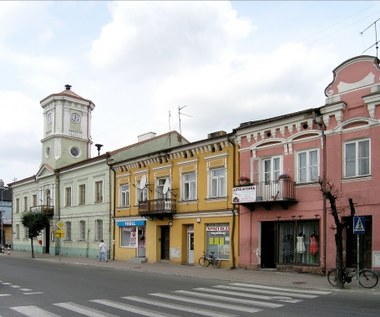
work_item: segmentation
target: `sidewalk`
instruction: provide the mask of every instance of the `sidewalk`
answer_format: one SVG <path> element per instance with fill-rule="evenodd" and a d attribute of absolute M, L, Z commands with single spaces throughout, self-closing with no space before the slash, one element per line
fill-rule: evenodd
<path fill-rule="evenodd" d="M 91 259 L 83 257 L 56 256 L 45 254 L 35 254 L 34 260 L 39 261 L 48 261 L 58 263 L 67 263 L 77 265 L 88 265 L 93 266 L 106 267 L 118 270 L 125 270 L 139 272 L 145 272 L 174 275 L 186 277 L 203 278 L 232 282 L 238 282 L 251 283 L 284 287 L 293 287 L 309 289 L 315 289 L 331 291 L 355 291 L 375 293 L 380 295 L 380 283 L 373 289 L 358 288 L 356 285 L 356 280 L 345 286 L 345 290 L 340 290 L 333 287 L 329 284 L 325 276 L 305 273 L 279 272 L 275 270 L 260 270 L 256 271 L 239 269 L 215 269 L 212 267 L 201 267 L 198 265 L 178 265 L 161 262 L 152 264 L 146 263 L 135 263 L 120 261 L 99 262 L 95 259 Z M 3 256 L 32 259 L 30 252 L 11 251 L 11 255 L 1 254 Z"/>

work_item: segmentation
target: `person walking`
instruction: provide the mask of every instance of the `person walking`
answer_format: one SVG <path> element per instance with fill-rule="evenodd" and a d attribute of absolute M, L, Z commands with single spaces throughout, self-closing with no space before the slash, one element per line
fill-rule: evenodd
<path fill-rule="evenodd" d="M 103 260 L 106 262 L 108 262 L 107 257 L 107 248 L 105 242 L 104 244 L 104 240 L 101 240 L 99 244 L 99 253 L 98 262 L 101 262 Z"/>

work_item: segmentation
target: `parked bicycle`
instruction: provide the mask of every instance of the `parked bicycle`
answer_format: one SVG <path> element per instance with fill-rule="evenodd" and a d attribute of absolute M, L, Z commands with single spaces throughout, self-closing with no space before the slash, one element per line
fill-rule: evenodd
<path fill-rule="evenodd" d="M 199 264 L 202 266 L 207 267 L 210 265 L 211 265 L 215 268 L 219 269 L 221 266 L 221 262 L 220 258 L 216 255 L 215 256 L 215 252 L 211 252 L 207 253 L 204 252 L 203 257 L 202 255 L 199 259 Z"/>
<path fill-rule="evenodd" d="M 371 270 L 366 268 L 363 268 L 359 270 L 359 283 L 362 287 L 367 288 L 374 288 L 378 283 L 378 277 L 376 273 Z M 347 283 L 351 283 L 352 279 L 357 276 L 356 275 L 357 269 L 355 268 L 344 268 L 343 273 L 343 284 Z M 336 269 L 334 268 L 328 272 L 327 277 L 328 281 L 332 286 L 336 286 L 337 284 Z"/>

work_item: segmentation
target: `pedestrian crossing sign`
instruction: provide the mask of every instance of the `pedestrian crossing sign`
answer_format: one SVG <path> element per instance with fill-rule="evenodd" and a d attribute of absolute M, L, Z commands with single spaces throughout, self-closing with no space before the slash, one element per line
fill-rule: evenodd
<path fill-rule="evenodd" d="M 353 233 L 356 234 L 365 234 L 365 217 L 358 216 L 354 216 L 353 219 Z"/>

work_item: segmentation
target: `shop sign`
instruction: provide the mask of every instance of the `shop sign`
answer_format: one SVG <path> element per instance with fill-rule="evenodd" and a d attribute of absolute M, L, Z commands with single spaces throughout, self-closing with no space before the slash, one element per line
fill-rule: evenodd
<path fill-rule="evenodd" d="M 117 221 L 117 226 L 120 227 L 138 226 L 143 226 L 145 225 L 145 221 L 141 220 L 142 221 Z"/>
<path fill-rule="evenodd" d="M 245 186 L 235 187 L 234 186 L 232 195 L 233 203 L 237 204 L 255 202 L 256 200 L 256 186 L 251 185 L 253 186 Z"/>

